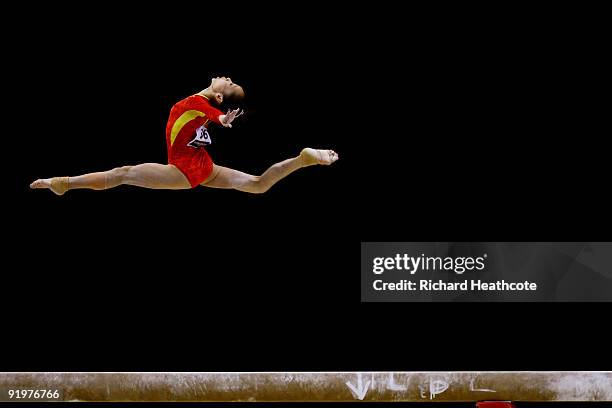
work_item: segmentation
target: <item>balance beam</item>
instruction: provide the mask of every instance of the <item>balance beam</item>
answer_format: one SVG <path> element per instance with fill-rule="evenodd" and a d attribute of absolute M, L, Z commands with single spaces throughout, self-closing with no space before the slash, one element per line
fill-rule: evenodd
<path fill-rule="evenodd" d="M 22 395 L 24 390 L 58 391 L 55 398 L 39 400 L 102 402 L 122 402 L 131 401 L 154 402 L 337 402 L 366 401 L 393 402 L 468 402 L 502 400 L 534 402 L 571 401 L 612 401 L 612 372 L 509 372 L 473 372 L 222 372 L 146 372 L 142 373 L 122 372 L 65 373 L 59 372 L 0 372 L 0 401 L 20 401 L 15 398 L 15 390 Z"/>

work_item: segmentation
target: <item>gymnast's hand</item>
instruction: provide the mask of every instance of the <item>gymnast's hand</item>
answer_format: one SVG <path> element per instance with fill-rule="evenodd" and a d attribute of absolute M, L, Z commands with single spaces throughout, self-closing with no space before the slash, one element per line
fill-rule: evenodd
<path fill-rule="evenodd" d="M 234 120 L 236 118 L 240 116 L 244 113 L 241 109 L 236 109 L 234 110 L 230 110 L 224 115 L 220 115 L 219 118 L 220 121 L 223 126 L 231 128 L 233 124 L 231 124 Z"/>

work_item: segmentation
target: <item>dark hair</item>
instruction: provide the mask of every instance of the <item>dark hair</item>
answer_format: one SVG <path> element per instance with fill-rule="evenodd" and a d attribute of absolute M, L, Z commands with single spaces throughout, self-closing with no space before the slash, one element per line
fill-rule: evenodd
<path fill-rule="evenodd" d="M 245 96 L 245 94 L 241 87 L 240 88 L 241 92 L 236 91 L 224 96 L 223 103 L 226 105 L 236 105 L 240 103 L 244 100 Z"/>

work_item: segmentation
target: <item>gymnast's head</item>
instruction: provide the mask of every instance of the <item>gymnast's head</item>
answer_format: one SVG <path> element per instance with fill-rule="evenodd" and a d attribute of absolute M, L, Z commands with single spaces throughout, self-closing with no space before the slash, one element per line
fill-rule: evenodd
<path fill-rule="evenodd" d="M 218 105 L 224 104 L 236 104 L 243 100 L 245 95 L 242 87 L 232 82 L 231 78 L 227 77 L 216 77 L 211 80 L 209 88 L 213 94 L 214 100 Z"/>

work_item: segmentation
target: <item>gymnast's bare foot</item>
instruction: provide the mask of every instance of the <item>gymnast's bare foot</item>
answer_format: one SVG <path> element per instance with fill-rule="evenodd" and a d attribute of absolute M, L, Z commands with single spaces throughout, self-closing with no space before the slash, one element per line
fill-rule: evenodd
<path fill-rule="evenodd" d="M 53 177 L 55 178 L 43 179 L 39 179 L 35 181 L 30 184 L 30 188 L 35 189 L 40 189 L 45 188 L 49 189 L 58 195 L 63 195 L 67 191 L 68 187 L 68 177 Z"/>
<path fill-rule="evenodd" d="M 339 159 L 338 155 L 335 151 L 331 150 L 320 150 L 309 148 L 304 148 L 300 154 L 300 158 L 302 159 L 304 166 L 308 166 L 317 164 L 326 165 L 330 165 Z"/>

